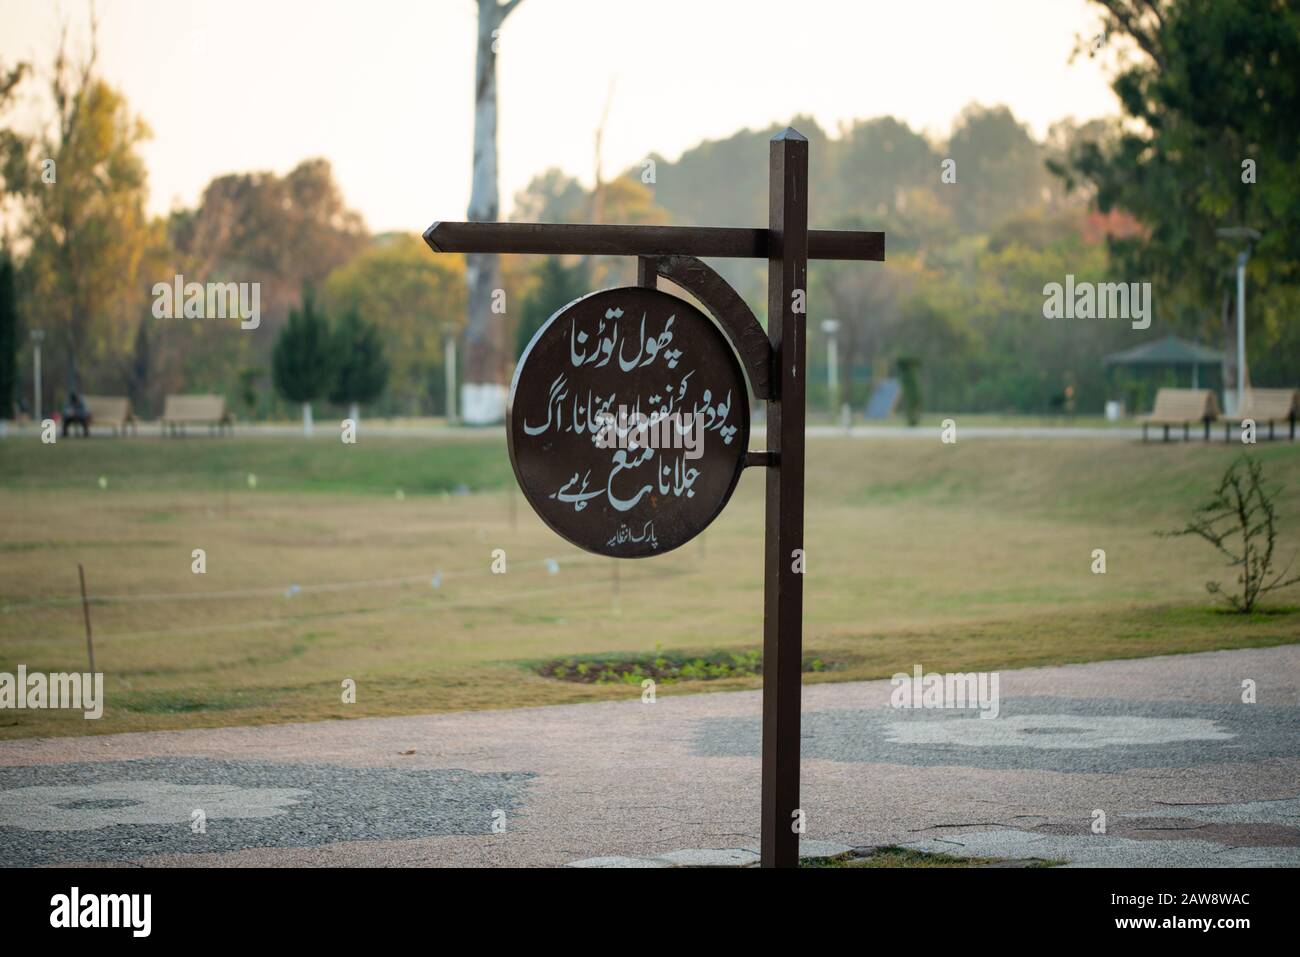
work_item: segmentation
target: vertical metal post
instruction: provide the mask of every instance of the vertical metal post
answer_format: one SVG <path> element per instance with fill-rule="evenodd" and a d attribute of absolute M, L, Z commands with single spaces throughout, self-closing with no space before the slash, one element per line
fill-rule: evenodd
<path fill-rule="evenodd" d="M 1246 284 L 1246 266 L 1250 252 L 1243 252 L 1238 255 L 1237 270 L 1237 354 L 1238 358 L 1237 381 L 1237 405 L 1236 414 L 1240 414 L 1244 404 L 1244 394 L 1247 378 L 1245 343 L 1245 327 L 1246 317 L 1245 306 Z"/>
<path fill-rule="evenodd" d="M 767 469 L 765 563 L 761 820 L 761 866 L 766 867 L 797 867 L 799 835 L 793 829 L 799 800 L 802 627 L 802 562 L 803 536 L 806 346 L 806 288 L 808 248 L 808 141 L 789 127 L 770 141 L 768 328 L 775 366 L 773 378 L 774 398 L 768 403 L 767 450 L 777 456 L 773 467 Z"/>
<path fill-rule="evenodd" d="M 828 319 L 822 321 L 822 329 L 827 337 L 827 372 L 828 404 L 829 410 L 833 416 L 839 404 L 838 361 L 837 334 L 840 324 L 838 320 Z"/>
<path fill-rule="evenodd" d="M 646 256 L 639 256 L 637 263 L 637 285 L 646 288 L 657 288 L 657 282 L 658 278 L 656 257 Z"/>
<path fill-rule="evenodd" d="M 92 630 L 90 612 L 83 565 L 78 563 L 85 629 L 86 633 L 89 667 L 89 672 L 93 676 L 95 671 Z"/>

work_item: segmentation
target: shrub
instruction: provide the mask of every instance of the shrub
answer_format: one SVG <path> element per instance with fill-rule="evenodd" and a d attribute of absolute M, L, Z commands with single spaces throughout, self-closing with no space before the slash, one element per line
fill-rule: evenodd
<path fill-rule="evenodd" d="M 1225 472 L 1212 499 L 1201 505 L 1184 528 L 1162 534 L 1173 536 L 1196 535 L 1211 543 L 1227 558 L 1229 567 L 1238 568 L 1237 591 L 1229 592 L 1217 581 L 1206 582 L 1207 592 L 1223 600 L 1238 613 L 1253 612 L 1261 595 L 1300 582 L 1300 575 L 1286 579 L 1291 563 L 1276 575 L 1272 570 L 1277 536 L 1274 500 L 1280 489 L 1269 490 L 1265 487 L 1262 466 L 1258 460 L 1242 455 L 1231 464 Z"/>

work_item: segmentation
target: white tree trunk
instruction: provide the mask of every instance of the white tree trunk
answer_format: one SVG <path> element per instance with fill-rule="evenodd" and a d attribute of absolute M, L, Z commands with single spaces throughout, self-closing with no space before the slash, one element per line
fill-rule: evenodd
<path fill-rule="evenodd" d="M 487 424 L 504 419 L 506 393 L 507 333 L 505 315 L 492 313 L 493 292 L 501 286 L 498 256 L 487 254 L 473 254 L 466 257 L 468 299 L 461 414 L 467 424 Z M 475 109 L 472 186 L 468 214 L 469 221 L 493 222 L 499 219 L 497 120 L 496 55 L 501 40 L 499 27 L 521 0 L 478 0 L 478 33 L 476 62 Z"/>
<path fill-rule="evenodd" d="M 312 406 L 310 402 L 302 403 L 303 426 L 304 436 L 310 438 L 313 434 L 313 421 Z"/>

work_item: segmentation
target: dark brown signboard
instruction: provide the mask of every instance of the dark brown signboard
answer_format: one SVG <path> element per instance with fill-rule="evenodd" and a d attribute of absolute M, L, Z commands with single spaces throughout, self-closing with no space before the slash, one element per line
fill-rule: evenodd
<path fill-rule="evenodd" d="M 511 461 L 521 489 L 536 512 L 556 533 L 585 550 L 612 557 L 636 558 L 665 553 L 687 542 L 705 528 L 725 506 L 744 468 L 750 428 L 748 395 L 741 367 L 725 336 L 712 321 L 687 301 L 652 288 L 626 287 L 591 293 L 556 312 L 537 333 L 519 361 L 509 395 L 507 434 Z"/>

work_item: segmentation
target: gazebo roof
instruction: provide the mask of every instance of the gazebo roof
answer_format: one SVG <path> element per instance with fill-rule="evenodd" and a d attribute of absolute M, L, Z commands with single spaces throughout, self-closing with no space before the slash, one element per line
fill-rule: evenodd
<path fill-rule="evenodd" d="M 1224 361 L 1222 352 L 1185 340 L 1174 335 L 1168 335 L 1160 340 L 1108 355 L 1104 360 L 1106 364 L 1145 365 L 1216 365 Z"/>

